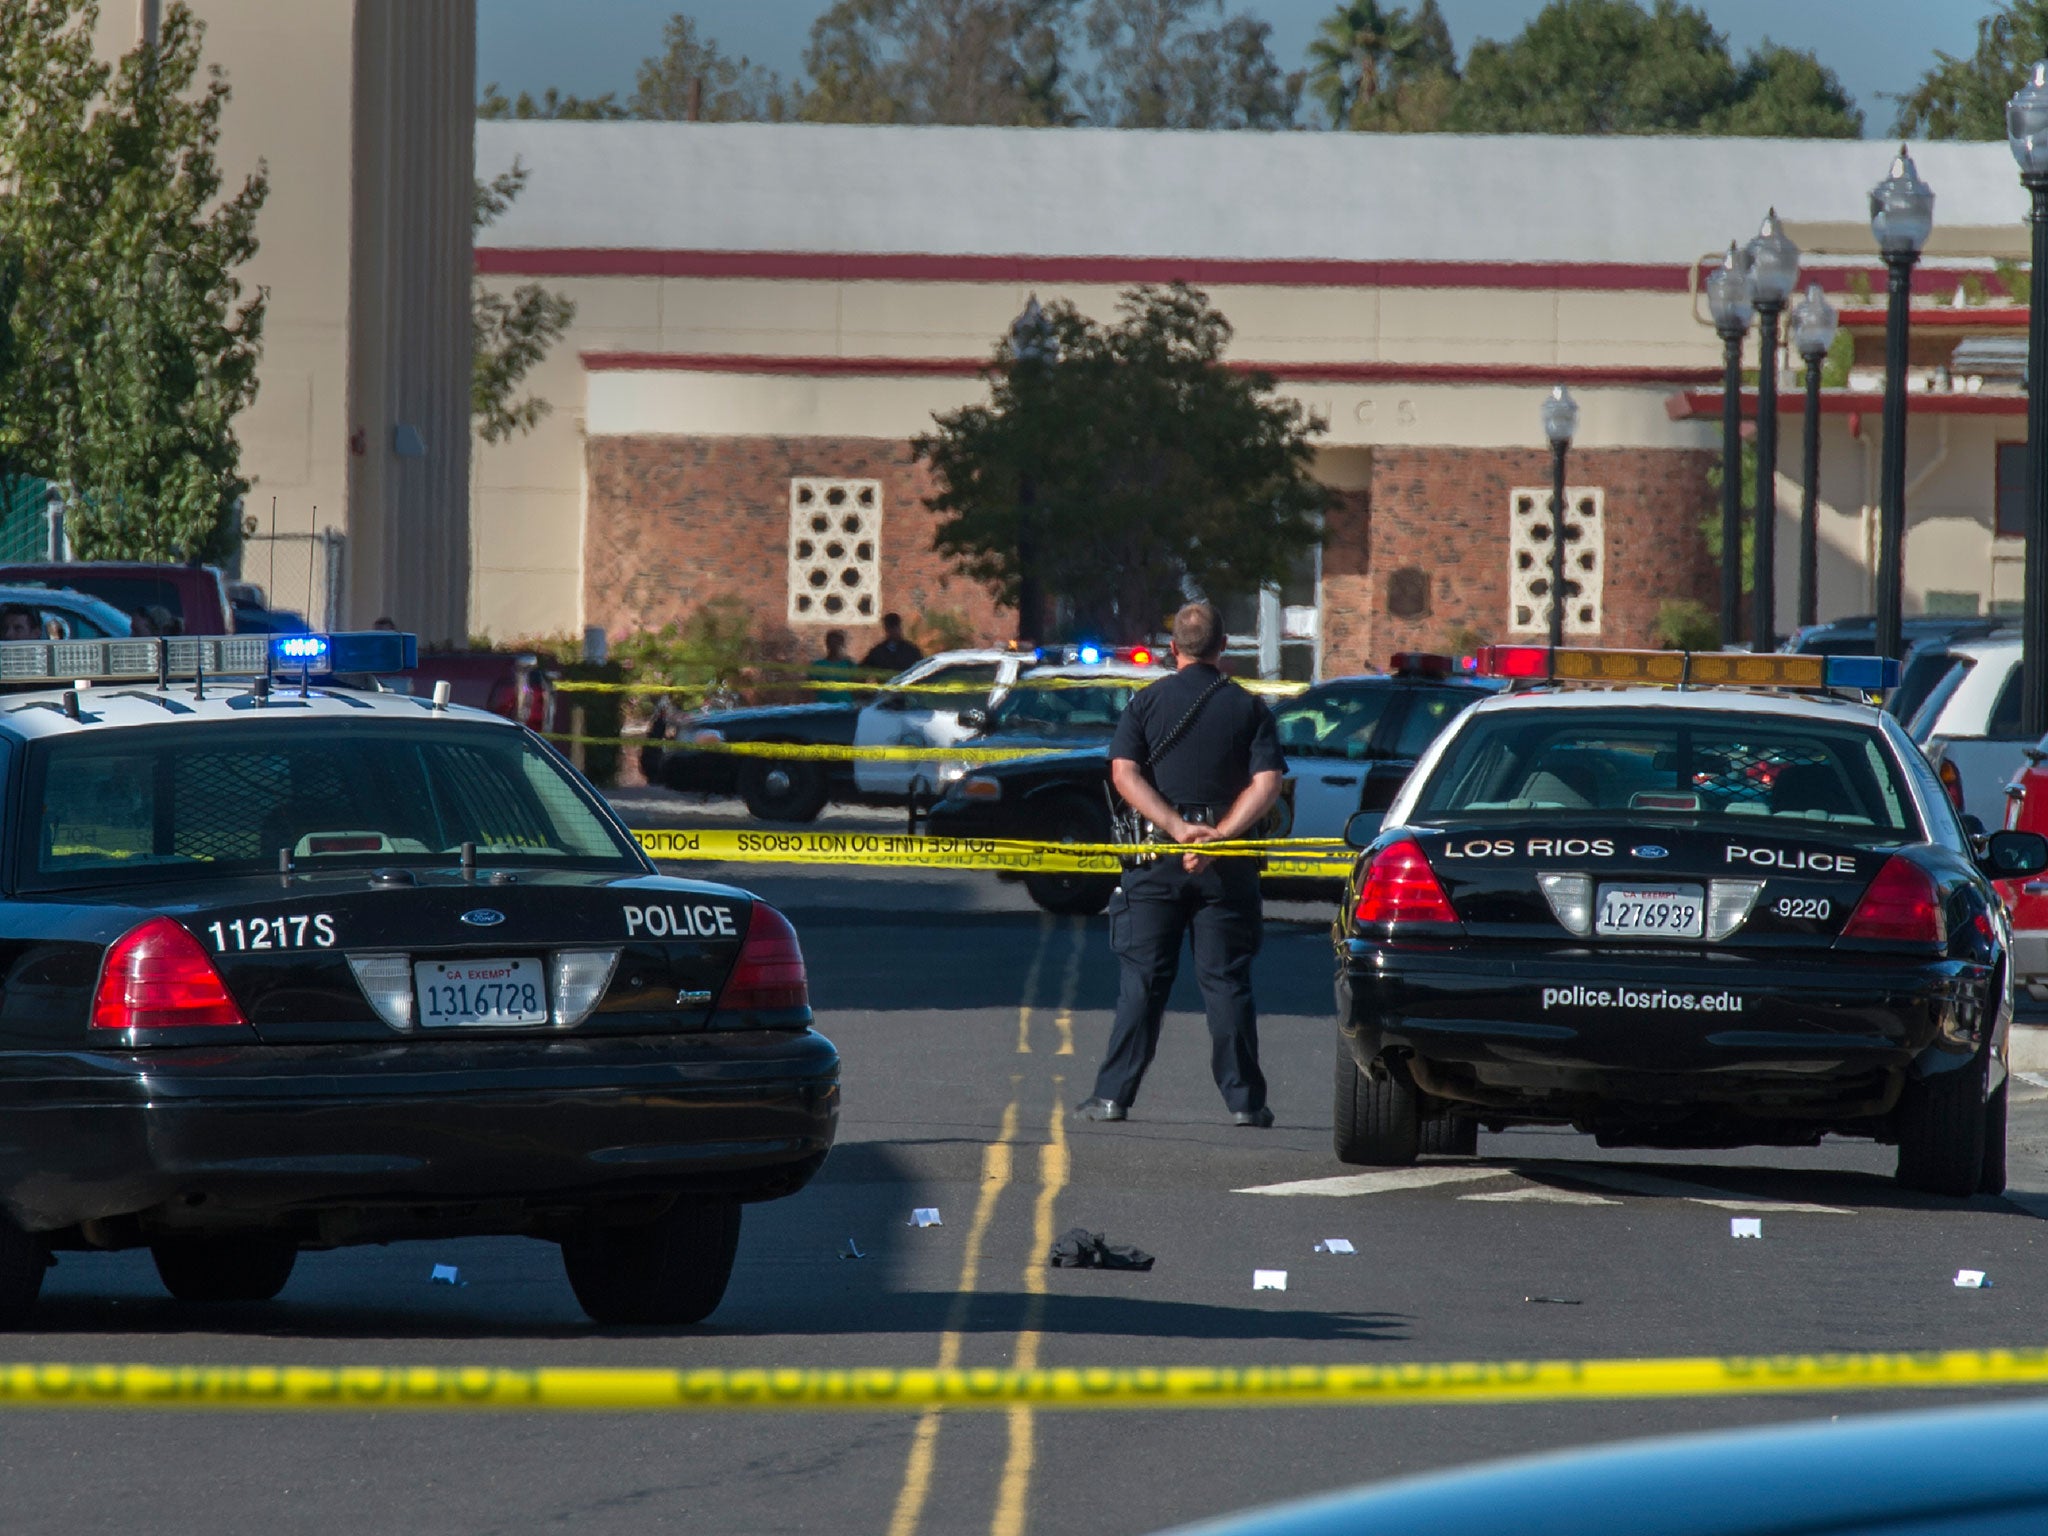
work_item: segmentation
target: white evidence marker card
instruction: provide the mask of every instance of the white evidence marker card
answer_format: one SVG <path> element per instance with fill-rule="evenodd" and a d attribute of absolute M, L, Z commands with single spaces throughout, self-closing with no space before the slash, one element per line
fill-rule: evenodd
<path fill-rule="evenodd" d="M 1730 1219 L 1730 1235 L 1734 1238 L 1762 1239 L 1761 1218 L 1753 1217 L 1747 1218 L 1735 1217 Z"/>
<path fill-rule="evenodd" d="M 1356 1251 L 1352 1242 L 1345 1238 L 1328 1238 L 1314 1245 L 1314 1252 L 1336 1255 L 1354 1255 Z"/>
<path fill-rule="evenodd" d="M 907 1225 L 919 1228 L 942 1226 L 939 1209 L 935 1208 L 914 1208 L 911 1219 Z"/>
<path fill-rule="evenodd" d="M 1267 1270 L 1261 1269 L 1254 1271 L 1253 1287 L 1254 1291 L 1265 1290 L 1285 1291 L 1287 1287 L 1287 1270 Z"/>

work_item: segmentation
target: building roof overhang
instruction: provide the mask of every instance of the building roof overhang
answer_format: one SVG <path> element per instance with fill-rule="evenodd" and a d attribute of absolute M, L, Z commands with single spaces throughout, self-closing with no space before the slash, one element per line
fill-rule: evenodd
<path fill-rule="evenodd" d="M 2024 416 L 2028 406 L 2023 393 L 1970 393 L 1959 391 L 1910 391 L 1907 397 L 1909 415 L 1994 416 Z M 1666 398 L 1666 411 L 1674 421 L 1720 418 L 1726 397 L 1723 390 L 1683 390 Z M 1881 391 L 1838 389 L 1822 389 L 1819 408 L 1822 415 L 1882 414 L 1884 397 Z M 1778 396 L 1779 415 L 1804 414 L 1804 389 L 1785 389 Z M 1757 416 L 1757 396 L 1754 390 L 1741 391 L 1739 410 L 1745 420 Z"/>

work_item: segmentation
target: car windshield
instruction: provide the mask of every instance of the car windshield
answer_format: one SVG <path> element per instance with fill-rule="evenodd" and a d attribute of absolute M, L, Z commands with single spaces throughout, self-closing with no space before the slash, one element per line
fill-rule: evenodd
<path fill-rule="evenodd" d="M 1916 836 L 1917 821 L 1905 783 L 1878 730 L 1860 725 L 1735 712 L 1603 708 L 1579 710 L 1543 708 L 1469 716 L 1422 789 L 1411 819 L 1423 823 L 1574 813 L 1726 818 L 1728 822 L 1763 821 L 1777 828 Z"/>
<path fill-rule="evenodd" d="M 300 870 L 333 866 L 454 863 L 464 842 L 474 844 L 479 863 L 640 871 L 639 859 L 551 755 L 517 731 L 445 721 L 291 724 L 254 720 L 91 733 L 37 742 L 28 755 L 27 804 L 38 809 L 22 819 L 18 857 L 28 889 L 274 871 L 284 850 Z"/>
<path fill-rule="evenodd" d="M 1328 685 L 1310 689 L 1275 712 L 1275 719 L 1280 745 L 1287 756 L 1358 759 L 1366 756 L 1376 727 L 1396 692 L 1384 679 L 1367 682 Z"/>
<path fill-rule="evenodd" d="M 1111 735 L 1125 707 L 1144 680 L 1079 685 L 1048 679 L 1054 686 L 1020 686 L 1010 691 L 991 713 L 987 730 L 990 734 L 1010 732 L 1043 735 Z"/>

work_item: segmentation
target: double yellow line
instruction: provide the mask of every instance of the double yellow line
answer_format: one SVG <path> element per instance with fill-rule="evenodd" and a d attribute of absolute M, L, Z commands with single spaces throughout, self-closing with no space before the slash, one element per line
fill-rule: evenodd
<path fill-rule="evenodd" d="M 1064 1073 L 1049 1075 L 1052 1098 L 1045 1142 L 1039 1148 L 1030 1246 L 1021 1273 L 1027 1300 L 1025 1317 L 1011 1349 L 1012 1370 L 1037 1373 L 1042 1352 L 1046 1255 L 1053 1241 L 1058 1197 L 1069 1181 L 1071 1165 L 1065 1134 Z M 983 1252 L 1001 1197 L 1013 1181 L 1016 1139 L 1024 1094 L 1020 1092 L 1004 1110 L 996 1139 L 984 1148 L 978 1196 L 968 1230 L 956 1294 L 939 1348 L 939 1371 L 957 1371 L 966 1313 L 981 1275 Z M 1016 1055 L 1033 1055 L 1032 1017 L 1048 948 L 1062 927 L 1071 941 L 1054 1012 L 1055 1056 L 1074 1056 L 1072 1016 L 1086 940 L 1086 925 L 1076 919 L 1059 926 L 1043 915 L 1020 1002 Z M 1007 1448 L 990 1527 L 991 1536 L 1022 1536 L 1027 1522 L 1030 1484 L 1036 1463 L 1034 1408 L 1018 1402 L 1007 1413 Z M 887 1530 L 889 1536 L 917 1536 L 935 1475 L 942 1406 L 935 1403 L 923 1411 L 913 1432 L 904 1475 Z"/>

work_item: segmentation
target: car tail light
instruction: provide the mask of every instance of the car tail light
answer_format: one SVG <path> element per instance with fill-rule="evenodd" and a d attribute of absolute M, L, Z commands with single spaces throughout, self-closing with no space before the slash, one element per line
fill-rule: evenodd
<path fill-rule="evenodd" d="M 1888 859 L 1864 893 L 1843 928 L 1841 937 L 1915 943 L 1945 943 L 1948 933 L 1933 877 L 1909 859 L 1895 855 Z"/>
<path fill-rule="evenodd" d="M 1956 811 L 1960 814 L 1964 808 L 1964 793 L 1961 775 L 1954 762 L 1945 759 L 1938 766 L 1938 776 Z"/>
<path fill-rule="evenodd" d="M 188 931 L 169 918 L 155 917 L 124 934 L 107 951 L 92 1010 L 91 1025 L 95 1029 L 122 1030 L 206 1026 L 243 1027 L 247 1022 L 205 951 Z"/>
<path fill-rule="evenodd" d="M 796 933 L 786 918 L 774 908 L 757 901 L 752 909 L 743 946 L 715 1007 L 720 1012 L 759 1012 L 803 1009 L 809 1006 L 806 970 Z"/>
<path fill-rule="evenodd" d="M 1405 838 L 1386 845 L 1374 858 L 1361 887 L 1354 915 L 1359 925 L 1398 927 L 1419 924 L 1456 925 L 1457 919 L 1439 881 L 1418 844 Z"/>

